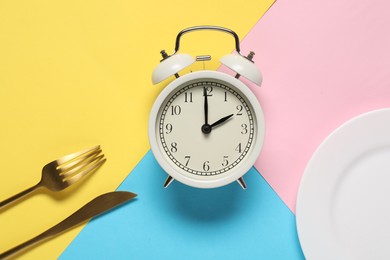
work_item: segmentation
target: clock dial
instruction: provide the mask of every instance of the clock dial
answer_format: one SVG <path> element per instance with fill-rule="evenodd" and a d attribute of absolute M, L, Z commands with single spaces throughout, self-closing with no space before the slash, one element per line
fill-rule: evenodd
<path fill-rule="evenodd" d="M 242 163 L 250 152 L 255 142 L 257 127 L 256 118 L 251 104 L 238 88 L 229 83 L 214 79 L 196 79 L 180 85 L 165 98 L 157 115 L 155 132 L 159 148 L 168 163 L 180 173 L 191 178 L 205 178 L 213 179 L 227 174 Z"/>

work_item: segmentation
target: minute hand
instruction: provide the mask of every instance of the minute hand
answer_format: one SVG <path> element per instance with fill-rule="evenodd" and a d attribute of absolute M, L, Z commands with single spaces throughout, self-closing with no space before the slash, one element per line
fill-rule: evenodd
<path fill-rule="evenodd" d="M 229 115 L 222 118 L 210 125 L 211 127 L 212 128 L 213 128 L 218 125 L 221 124 L 227 120 L 234 115 L 232 114 Z"/>
<path fill-rule="evenodd" d="M 204 100 L 204 111 L 205 125 L 209 124 L 208 123 L 208 96 L 207 91 L 205 86 L 203 90 Z"/>

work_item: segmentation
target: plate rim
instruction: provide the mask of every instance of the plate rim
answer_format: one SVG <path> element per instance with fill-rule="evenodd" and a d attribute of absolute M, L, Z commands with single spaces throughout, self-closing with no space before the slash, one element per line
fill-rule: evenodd
<path fill-rule="evenodd" d="M 304 247 L 306 242 L 302 240 L 306 240 L 305 235 L 302 235 L 302 219 L 301 215 L 302 211 L 302 201 L 305 195 L 303 193 L 304 187 L 308 185 L 307 182 L 308 176 L 312 176 L 312 173 L 308 173 L 308 169 L 310 169 L 317 158 L 321 152 L 328 144 L 330 142 L 345 128 L 349 127 L 357 122 L 378 114 L 390 114 L 390 107 L 386 107 L 365 112 L 355 116 L 347 120 L 343 123 L 337 127 L 327 136 L 323 139 L 313 153 L 306 165 L 302 176 L 300 182 L 297 194 L 296 205 L 296 225 L 298 238 L 305 256 L 307 258 L 307 251 L 313 252 Z"/>

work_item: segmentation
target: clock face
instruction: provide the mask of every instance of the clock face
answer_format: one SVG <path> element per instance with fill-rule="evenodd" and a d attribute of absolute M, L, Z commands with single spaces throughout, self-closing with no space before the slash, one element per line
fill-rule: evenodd
<path fill-rule="evenodd" d="M 253 156 L 258 155 L 259 149 L 258 133 L 259 129 L 258 119 L 253 104 L 253 99 L 249 102 L 248 93 L 243 93 L 242 88 L 238 88 L 235 83 L 243 83 L 227 75 L 223 75 L 231 78 L 228 82 L 218 77 L 195 77 L 191 80 L 183 80 L 175 85 L 162 99 L 158 105 L 156 116 L 152 121 L 157 149 L 158 157 L 164 161 L 165 169 L 169 168 L 167 173 L 176 179 L 180 174 L 186 179 L 199 180 L 216 180 L 224 178 L 232 173 L 238 178 L 242 176 L 254 163 Z M 250 156 L 252 165 L 247 166 L 244 173 L 241 168 Z M 256 154 L 252 155 L 255 146 Z"/>

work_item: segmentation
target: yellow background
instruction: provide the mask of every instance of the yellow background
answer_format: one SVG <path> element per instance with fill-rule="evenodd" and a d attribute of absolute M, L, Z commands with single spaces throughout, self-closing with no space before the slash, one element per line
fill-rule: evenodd
<path fill-rule="evenodd" d="M 107 158 L 106 164 L 97 172 L 78 185 L 60 193 L 40 192 L 0 212 L 0 253 L 40 233 L 55 224 L 98 195 L 115 189 L 149 149 L 147 134 L 148 115 L 154 100 L 167 82 L 155 86 L 151 85 L 151 73 L 160 60 L 160 49 L 166 49 L 168 53 L 172 53 L 177 32 L 187 27 L 207 24 L 227 27 L 235 31 L 242 39 L 271 5 L 273 0 L 229 1 L 126 1 L 76 0 L 62 1 L 36 0 L 32 1 L 2 0 L 0 6 L 0 201 L 39 182 L 43 165 L 62 156 L 100 143 Z M 215 59 L 204 64 L 195 64 L 194 70 L 204 68 L 213 70 L 219 67 L 218 58 L 234 49 L 233 39 L 228 35 L 217 33 L 199 32 L 184 36 L 181 50 L 194 55 L 211 54 Z M 82 228 L 79 227 L 22 254 L 22 259 L 56 259 Z"/>

